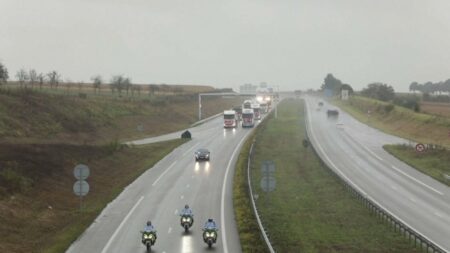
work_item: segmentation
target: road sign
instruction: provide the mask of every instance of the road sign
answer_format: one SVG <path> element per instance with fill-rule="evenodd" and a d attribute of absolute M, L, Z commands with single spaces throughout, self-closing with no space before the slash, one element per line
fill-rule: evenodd
<path fill-rule="evenodd" d="M 76 195 L 81 197 L 82 196 L 86 196 L 89 191 L 89 185 L 86 181 L 82 180 L 79 180 L 75 182 L 73 186 L 73 190 Z"/>
<path fill-rule="evenodd" d="M 263 174 L 270 173 L 274 173 L 275 171 L 275 165 L 273 161 L 263 161 L 262 166 L 261 164 L 261 169 Z"/>
<path fill-rule="evenodd" d="M 76 179 L 80 180 L 84 180 L 88 178 L 90 174 L 90 172 L 89 167 L 83 164 L 79 164 L 75 166 L 74 171 L 74 175 Z"/>
<path fill-rule="evenodd" d="M 416 144 L 415 148 L 416 152 L 420 153 L 425 151 L 425 149 L 426 149 L 424 144 L 420 143 Z"/>
<path fill-rule="evenodd" d="M 274 177 L 270 176 L 266 176 L 261 179 L 261 188 L 266 192 L 270 192 L 274 190 L 275 190 L 276 186 L 276 179 Z"/>

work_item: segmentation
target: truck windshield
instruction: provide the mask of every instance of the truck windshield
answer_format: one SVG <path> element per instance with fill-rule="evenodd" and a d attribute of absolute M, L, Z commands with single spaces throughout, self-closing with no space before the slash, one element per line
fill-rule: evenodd
<path fill-rule="evenodd" d="M 224 119 L 235 119 L 235 115 L 224 115 Z"/>

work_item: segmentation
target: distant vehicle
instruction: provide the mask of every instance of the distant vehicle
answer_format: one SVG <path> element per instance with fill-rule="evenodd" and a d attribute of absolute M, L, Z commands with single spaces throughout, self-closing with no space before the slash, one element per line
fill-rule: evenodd
<path fill-rule="evenodd" d="M 328 109 L 327 112 L 327 117 L 337 117 L 339 115 L 339 111 L 334 109 Z"/>
<path fill-rule="evenodd" d="M 323 106 L 325 104 L 321 101 L 319 101 L 318 105 L 321 106 Z"/>
<path fill-rule="evenodd" d="M 224 118 L 224 128 L 233 128 L 237 127 L 237 125 L 236 112 L 233 110 L 225 110 L 223 114 Z"/>
<path fill-rule="evenodd" d="M 259 104 L 255 103 L 257 104 L 252 104 L 251 106 L 254 112 L 254 117 L 256 120 L 260 120 L 261 119 L 260 104 Z"/>
<path fill-rule="evenodd" d="M 195 157 L 195 161 L 205 160 L 208 161 L 210 160 L 210 152 L 209 150 L 204 148 L 201 148 L 194 152 Z"/>
<path fill-rule="evenodd" d="M 245 100 L 242 106 L 242 109 L 251 109 L 252 101 L 250 100 Z"/>
<path fill-rule="evenodd" d="M 268 105 L 266 101 L 264 101 L 260 103 L 260 111 L 262 114 L 266 114 L 268 111 Z"/>
<path fill-rule="evenodd" d="M 236 116 L 237 120 L 241 120 L 242 118 L 242 107 L 240 106 L 236 106 L 232 109 L 236 112 Z"/>
<path fill-rule="evenodd" d="M 243 109 L 242 114 L 242 127 L 254 127 L 254 113 L 253 109 Z"/>

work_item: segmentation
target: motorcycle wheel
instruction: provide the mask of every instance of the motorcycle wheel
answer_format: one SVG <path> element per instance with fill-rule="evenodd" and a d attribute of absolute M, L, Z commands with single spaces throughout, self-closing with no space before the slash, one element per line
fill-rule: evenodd
<path fill-rule="evenodd" d="M 148 241 L 147 245 L 146 243 L 147 253 L 150 253 L 151 251 L 151 245 Z"/>
<path fill-rule="evenodd" d="M 186 233 L 188 233 L 189 227 L 186 223 L 184 226 L 185 232 Z"/>
<path fill-rule="evenodd" d="M 208 242 L 208 247 L 211 248 L 212 246 L 212 240 L 209 239 Z"/>

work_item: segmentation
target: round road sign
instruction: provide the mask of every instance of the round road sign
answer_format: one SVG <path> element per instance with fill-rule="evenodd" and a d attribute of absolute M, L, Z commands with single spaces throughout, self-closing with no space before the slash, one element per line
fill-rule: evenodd
<path fill-rule="evenodd" d="M 83 164 L 79 164 L 75 166 L 74 171 L 74 175 L 76 179 L 80 180 L 84 180 L 88 178 L 90 174 L 90 172 L 89 167 Z"/>
<path fill-rule="evenodd" d="M 416 152 L 420 152 L 419 153 L 426 151 L 424 150 L 426 149 L 424 144 L 420 143 L 419 143 L 417 144 L 416 144 L 415 148 Z"/>
<path fill-rule="evenodd" d="M 73 190 L 76 195 L 79 196 L 86 196 L 89 191 L 89 185 L 86 181 L 82 180 L 84 181 L 76 181 L 73 186 Z"/>

